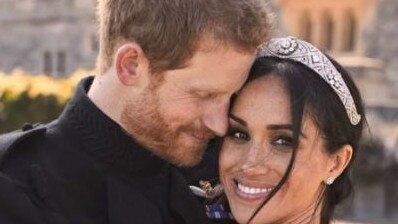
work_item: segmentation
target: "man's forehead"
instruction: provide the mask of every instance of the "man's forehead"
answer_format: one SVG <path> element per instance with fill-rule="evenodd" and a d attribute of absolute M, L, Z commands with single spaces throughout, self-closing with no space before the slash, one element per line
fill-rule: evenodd
<path fill-rule="evenodd" d="M 205 92 L 221 94 L 227 94 L 237 93 L 242 87 L 244 79 L 241 83 L 236 80 L 231 80 L 231 82 L 214 82 L 210 80 L 201 79 L 199 82 L 192 82 L 188 85 L 186 86 L 191 90 L 189 91 Z"/>

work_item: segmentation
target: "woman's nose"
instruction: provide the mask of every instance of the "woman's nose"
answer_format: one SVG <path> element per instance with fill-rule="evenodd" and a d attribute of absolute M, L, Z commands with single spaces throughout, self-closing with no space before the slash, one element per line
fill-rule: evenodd
<path fill-rule="evenodd" d="M 257 145 L 252 145 L 248 151 L 247 152 L 245 156 L 242 156 L 242 163 L 241 167 L 243 171 L 249 174 L 253 174 L 253 175 L 266 173 L 267 169 L 267 156 L 264 149 L 261 146 Z"/>

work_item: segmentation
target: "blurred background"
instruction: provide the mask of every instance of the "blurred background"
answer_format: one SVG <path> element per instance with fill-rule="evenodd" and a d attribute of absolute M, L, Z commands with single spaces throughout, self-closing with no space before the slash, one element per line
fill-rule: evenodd
<path fill-rule="evenodd" d="M 398 224 L 398 40 L 398 0 L 268 0 L 270 7 L 275 13 L 276 36 L 294 35 L 306 40 L 329 53 L 350 71 L 361 90 L 366 104 L 368 121 L 369 125 L 353 174 L 355 185 L 355 195 L 338 209 L 340 218 L 349 222 L 383 224 Z M 98 49 L 97 27 L 95 17 L 96 0 L 0 0 L 0 134 L 20 128 L 24 123 L 47 122 L 57 117 L 72 94 L 79 78 L 94 74 L 95 61 Z"/>

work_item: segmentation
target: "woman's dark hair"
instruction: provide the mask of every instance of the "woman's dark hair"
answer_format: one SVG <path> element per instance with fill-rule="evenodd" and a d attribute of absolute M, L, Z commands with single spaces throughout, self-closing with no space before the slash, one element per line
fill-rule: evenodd
<path fill-rule="evenodd" d="M 301 130 L 303 117 L 308 114 L 314 121 L 320 130 L 325 142 L 326 151 L 330 154 L 334 154 L 345 145 L 351 145 L 353 149 L 353 153 L 352 158 L 349 164 L 342 174 L 335 180 L 333 184 L 326 187 L 321 197 L 317 209 L 320 205 L 321 224 L 329 224 L 333 216 L 336 205 L 348 197 L 352 191 L 352 183 L 350 177 L 350 166 L 355 158 L 358 150 L 358 146 L 362 133 L 365 120 L 364 113 L 364 109 L 359 91 L 347 71 L 334 60 L 327 56 L 335 67 L 341 74 L 346 84 L 350 91 L 356 106 L 358 112 L 362 117 L 361 121 L 355 126 L 351 124 L 343 104 L 338 96 L 327 82 L 315 72 L 301 63 L 288 59 L 284 59 L 272 57 L 262 57 L 257 59 L 253 65 L 247 82 L 250 82 L 260 77 L 272 75 L 280 77 L 286 82 L 287 90 L 290 95 L 292 117 L 294 148 L 291 159 L 284 176 L 267 199 L 262 203 L 249 220 L 249 224 L 264 205 L 273 197 L 286 181 L 291 173 L 297 152 L 299 141 L 299 134 Z"/>

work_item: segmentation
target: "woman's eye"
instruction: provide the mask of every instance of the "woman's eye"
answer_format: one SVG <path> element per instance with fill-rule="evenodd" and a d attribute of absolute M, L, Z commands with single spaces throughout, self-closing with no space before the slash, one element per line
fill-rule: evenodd
<path fill-rule="evenodd" d="M 236 138 L 239 139 L 248 139 L 248 138 L 247 134 L 246 134 L 242 132 L 236 132 L 232 135 Z"/>
<path fill-rule="evenodd" d="M 275 139 L 273 142 L 274 145 L 279 146 L 292 147 L 293 143 L 293 139 L 290 137 L 285 136 L 281 136 L 276 138 Z"/>
<path fill-rule="evenodd" d="M 249 135 L 246 133 L 242 131 L 236 130 L 229 130 L 228 133 L 228 137 L 236 140 L 242 140 L 246 141 L 249 140 Z"/>

